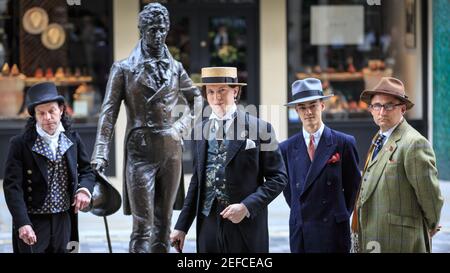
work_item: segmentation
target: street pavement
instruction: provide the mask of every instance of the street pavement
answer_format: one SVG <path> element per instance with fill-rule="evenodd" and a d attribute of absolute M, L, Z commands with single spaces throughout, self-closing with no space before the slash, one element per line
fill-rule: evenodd
<path fill-rule="evenodd" d="M 289 233 L 288 229 L 289 209 L 285 202 L 284 197 L 280 194 L 269 206 L 269 230 L 270 244 L 269 251 L 272 253 L 289 253 Z M 79 218 L 79 225 L 80 241 L 79 252 L 84 253 L 107 253 L 108 249 L 104 223 L 104 218 L 95 216 L 89 213 L 80 213 Z M 124 216 L 121 209 L 113 215 L 107 217 L 109 227 L 113 253 L 127 253 L 129 238 L 131 231 L 131 216 Z M 441 216 L 441 221 L 442 229 L 433 239 L 433 253 L 450 253 L 450 182 L 441 182 L 441 188 L 445 201 Z M 11 217 L 5 203 L 3 191 L 0 186 L 0 253 L 8 253 L 12 252 L 11 241 Z M 187 235 L 184 249 L 184 253 L 196 253 L 195 238 L 195 221 Z M 179 211 L 174 211 L 172 219 L 172 227 L 179 215 Z M 191 177 L 187 176 L 185 181 L 189 181 Z"/>

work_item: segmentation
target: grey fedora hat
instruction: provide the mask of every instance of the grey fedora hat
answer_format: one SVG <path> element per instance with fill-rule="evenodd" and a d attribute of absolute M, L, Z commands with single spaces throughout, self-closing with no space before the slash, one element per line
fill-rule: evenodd
<path fill-rule="evenodd" d="M 295 81 L 292 85 L 291 91 L 292 93 L 292 101 L 288 102 L 285 106 L 294 106 L 300 103 L 322 99 L 327 99 L 333 96 L 333 94 L 329 95 L 325 95 L 322 88 L 322 84 L 320 80 L 315 78 L 305 78 L 307 79 L 299 80 Z"/>

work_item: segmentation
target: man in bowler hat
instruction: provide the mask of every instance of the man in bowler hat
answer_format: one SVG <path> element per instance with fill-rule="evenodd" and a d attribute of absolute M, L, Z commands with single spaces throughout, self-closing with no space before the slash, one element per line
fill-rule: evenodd
<path fill-rule="evenodd" d="M 27 253 L 59 253 L 66 252 L 70 241 L 78 241 L 77 218 L 77 213 L 89 205 L 94 184 L 94 175 L 92 171 L 87 153 L 79 135 L 71 129 L 71 122 L 65 111 L 64 98 L 58 94 L 56 87 L 51 81 L 33 85 L 27 92 L 27 104 L 28 112 L 31 116 L 28 120 L 23 133 L 12 138 L 5 168 L 5 174 L 3 184 L 5 199 L 13 220 L 13 246 L 14 252 Z"/>
<path fill-rule="evenodd" d="M 301 131 L 280 144 L 289 179 L 289 183 L 284 190 L 284 196 L 290 208 L 289 228 L 290 232 L 290 248 L 293 253 L 329 252 L 350 252 L 350 233 L 349 220 L 354 204 L 360 182 L 359 160 L 354 137 L 329 128 L 322 122 L 322 113 L 325 108 L 324 100 L 332 96 L 324 95 L 321 81 L 314 78 L 308 78 L 303 80 L 297 80 L 292 85 L 292 101 L 286 105 L 294 107 L 302 123 Z"/>

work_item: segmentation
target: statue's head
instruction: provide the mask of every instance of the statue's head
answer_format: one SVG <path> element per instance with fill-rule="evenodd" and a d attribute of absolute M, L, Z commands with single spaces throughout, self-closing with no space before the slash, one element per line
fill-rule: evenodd
<path fill-rule="evenodd" d="M 141 37 L 146 44 L 147 48 L 156 49 L 161 48 L 165 44 L 165 40 L 169 30 L 170 26 L 169 14 L 167 9 L 159 3 L 151 3 L 146 5 L 139 15 L 139 19 L 138 26 L 140 33 Z"/>

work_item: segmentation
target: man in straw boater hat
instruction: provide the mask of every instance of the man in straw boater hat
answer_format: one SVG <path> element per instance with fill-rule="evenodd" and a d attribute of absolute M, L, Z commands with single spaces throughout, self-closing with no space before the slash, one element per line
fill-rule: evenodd
<path fill-rule="evenodd" d="M 403 83 L 395 78 L 385 77 L 371 90 L 364 90 L 361 95 L 361 100 L 369 105 L 369 110 L 380 129 L 373 138 L 363 172 L 363 178 L 357 202 L 352 225 L 352 230 L 358 235 L 360 252 L 431 252 L 430 238 L 439 230 L 439 220 L 443 202 L 438 181 L 435 155 L 429 142 L 407 122 L 403 116 L 407 110 L 411 109 L 414 105 L 407 97 Z"/>
<path fill-rule="evenodd" d="M 285 105 L 294 107 L 302 123 L 302 131 L 280 144 L 281 149 L 290 182 L 284 190 L 284 195 L 291 210 L 289 223 L 290 231 L 290 245 L 292 253 L 331 252 L 350 252 L 350 236 L 349 221 L 360 182 L 359 160 L 354 137 L 331 129 L 322 122 L 322 114 L 325 108 L 324 101 L 333 95 L 324 95 L 321 81 L 314 78 L 308 78 L 303 80 L 297 80 L 292 85 L 292 101 Z"/>
<path fill-rule="evenodd" d="M 202 87 L 202 92 L 212 110 L 211 115 L 194 129 L 193 151 L 194 159 L 194 171 L 183 208 L 171 236 L 171 240 L 179 252 L 182 250 L 186 234 L 195 218 L 197 218 L 197 252 L 230 253 L 261 253 L 268 252 L 268 223 L 267 206 L 283 189 L 287 182 L 287 178 L 281 155 L 272 126 L 266 122 L 237 109 L 236 103 L 240 94 L 240 88 L 247 84 L 238 82 L 237 69 L 233 67 L 208 67 L 201 70 L 202 83 L 197 84 Z"/>
<path fill-rule="evenodd" d="M 5 168 L 5 176 L 3 184 L 5 199 L 12 216 L 13 224 L 13 252 L 32 253 L 67 252 L 70 241 L 78 241 L 77 214 L 79 210 L 86 208 L 90 203 L 95 180 L 85 148 L 78 133 L 71 129 L 70 121 L 65 111 L 64 98 L 59 95 L 55 85 L 49 81 L 32 86 L 27 92 L 27 106 L 30 117 L 26 125 L 24 133 L 11 139 L 9 152 Z"/>

